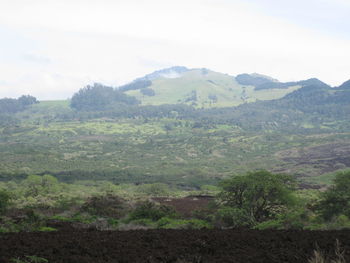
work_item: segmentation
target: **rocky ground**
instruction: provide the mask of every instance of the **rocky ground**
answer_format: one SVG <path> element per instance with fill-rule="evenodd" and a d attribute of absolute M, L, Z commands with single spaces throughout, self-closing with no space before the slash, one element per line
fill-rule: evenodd
<path fill-rule="evenodd" d="M 299 263 L 308 262 L 317 247 L 327 256 L 331 258 L 335 256 L 335 242 L 339 239 L 341 251 L 344 251 L 346 262 L 350 262 L 350 230 L 342 231 L 262 231 L 241 229 L 223 230 L 150 230 L 116 231 L 79 230 L 66 226 L 55 232 L 41 232 L 0 234 L 0 263 L 13 262 L 13 258 L 22 260 L 27 256 L 35 256 L 45 258 L 51 263 L 55 262 L 66 263 L 133 262 L 160 262 L 195 263 L 202 262 L 233 262 L 237 263 L 260 262 L 276 263 L 287 262 Z"/>

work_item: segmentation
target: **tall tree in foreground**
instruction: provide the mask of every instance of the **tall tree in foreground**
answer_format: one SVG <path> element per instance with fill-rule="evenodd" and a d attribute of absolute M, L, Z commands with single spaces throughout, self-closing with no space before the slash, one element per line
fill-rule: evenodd
<path fill-rule="evenodd" d="M 273 174 L 267 171 L 258 171 L 230 178 L 221 182 L 222 191 L 219 193 L 218 197 L 224 207 L 221 210 L 223 217 L 232 221 L 233 226 L 245 225 L 250 226 L 275 218 L 279 214 L 285 212 L 295 201 L 294 193 L 295 185 L 293 178 L 287 175 L 279 174 Z"/>
<path fill-rule="evenodd" d="M 341 172 L 336 174 L 333 185 L 326 191 L 321 195 L 321 200 L 318 205 L 319 211 L 324 219 L 328 221 L 337 216 L 342 215 L 347 216 L 345 217 L 350 218 L 350 171 Z"/>

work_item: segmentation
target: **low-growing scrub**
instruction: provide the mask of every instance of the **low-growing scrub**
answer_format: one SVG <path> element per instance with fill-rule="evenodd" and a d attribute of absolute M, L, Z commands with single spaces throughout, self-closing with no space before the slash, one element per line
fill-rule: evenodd
<path fill-rule="evenodd" d="M 177 196 L 189 195 L 184 197 L 169 197 L 170 188 L 162 184 L 142 185 L 126 185 L 120 186 L 107 182 L 99 182 L 86 181 L 71 185 L 60 182 L 52 176 L 31 176 L 20 182 L 0 183 L 0 187 L 6 185 L 8 190 L 0 189 L 2 206 L 0 221 L 0 232 L 43 231 L 58 230 L 66 226 L 78 228 L 93 228 L 101 230 L 132 229 L 153 229 L 158 228 L 173 229 L 230 228 L 252 228 L 261 230 L 270 229 L 314 230 L 321 229 L 328 230 L 350 228 L 350 222 L 347 204 L 349 200 L 348 192 L 350 172 L 344 172 L 336 176 L 335 185 L 322 193 L 314 192 L 310 195 L 306 195 L 303 191 L 296 192 L 294 180 L 289 176 L 274 174 L 264 171 L 260 171 L 224 180 L 218 187 L 212 188 L 217 192 L 216 196 L 201 196 L 196 192 L 187 191 L 177 192 Z M 155 196 L 152 195 L 152 188 L 155 192 Z M 209 186 L 205 189 L 212 190 Z M 126 190 L 130 195 L 125 195 Z M 159 194 L 164 193 L 164 198 Z M 172 188 L 173 193 L 177 191 Z"/>

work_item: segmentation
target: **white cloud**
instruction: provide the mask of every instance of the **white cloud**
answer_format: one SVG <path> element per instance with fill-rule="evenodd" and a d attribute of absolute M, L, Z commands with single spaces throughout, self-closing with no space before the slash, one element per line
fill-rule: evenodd
<path fill-rule="evenodd" d="M 118 85 L 165 66 L 182 65 L 193 67 L 205 67 L 231 74 L 238 74 L 244 72 L 257 72 L 273 76 L 282 80 L 292 80 L 316 77 L 335 85 L 350 78 L 350 54 L 348 50 L 350 40 L 330 36 L 262 12 L 252 1 L 224 0 L 180 0 L 176 1 L 158 0 L 120 0 L 116 1 L 78 0 L 30 0 L 26 1 L 14 0 L 0 0 L 0 27 L 8 29 L 6 34 L 0 35 L 0 96 L 17 96 L 23 93 L 30 93 L 42 99 L 53 98 L 66 98 L 83 86 L 91 82 L 97 81 L 112 85 Z"/>

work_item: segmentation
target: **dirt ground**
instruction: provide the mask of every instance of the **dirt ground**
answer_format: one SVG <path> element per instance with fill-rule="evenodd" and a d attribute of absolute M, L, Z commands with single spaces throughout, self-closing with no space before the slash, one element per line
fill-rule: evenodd
<path fill-rule="evenodd" d="M 327 256 L 333 256 L 336 239 L 340 241 L 341 249 L 345 251 L 346 262 L 350 262 L 350 231 L 264 231 L 237 229 L 229 230 L 154 230 L 112 231 L 78 230 L 71 228 L 55 232 L 17 233 L 0 235 L 0 263 L 11 262 L 11 259 L 21 259 L 26 255 L 35 255 L 49 260 L 49 262 L 72 263 L 127 262 L 175 262 L 179 263 L 222 262 L 248 263 L 253 262 L 279 263 L 284 262 L 303 263 L 308 261 L 317 245 Z"/>

